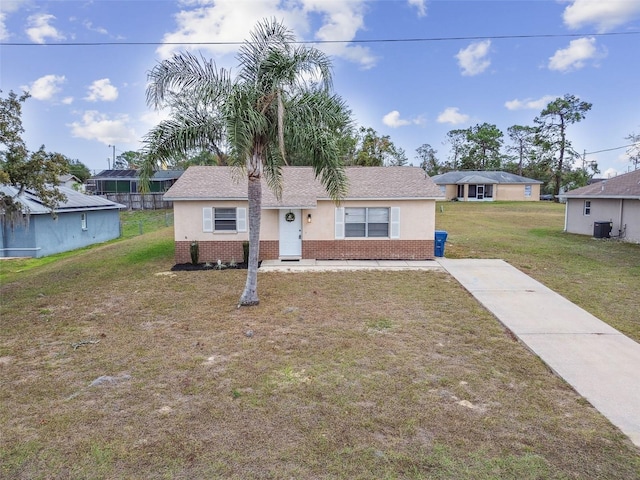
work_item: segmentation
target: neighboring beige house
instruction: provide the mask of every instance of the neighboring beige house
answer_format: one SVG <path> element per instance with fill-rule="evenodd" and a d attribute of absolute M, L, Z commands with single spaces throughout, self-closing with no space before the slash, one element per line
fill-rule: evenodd
<path fill-rule="evenodd" d="M 346 171 L 349 182 L 348 193 L 338 206 L 331 200 L 310 167 L 283 167 L 282 198 L 278 200 L 263 180 L 260 253 L 259 259 L 434 259 L 435 201 L 442 198 L 440 191 L 422 169 L 415 167 L 348 167 Z M 243 257 L 242 243 L 248 240 L 248 216 L 247 179 L 238 171 L 230 167 L 194 166 L 188 169 L 164 195 L 164 200 L 174 202 L 175 256 L 176 263 L 190 262 L 190 245 L 194 240 L 199 242 L 200 262 L 241 261 Z"/>
<path fill-rule="evenodd" d="M 566 199 L 565 216 L 565 231 L 569 233 L 583 234 L 599 237 L 617 237 L 627 241 L 640 243 L 640 169 L 635 171 L 604 180 L 560 195 L 560 199 Z"/>
<path fill-rule="evenodd" d="M 432 177 L 433 181 L 439 186 L 446 200 L 473 201 L 540 201 L 540 186 L 544 182 L 501 171 L 453 171 Z"/>

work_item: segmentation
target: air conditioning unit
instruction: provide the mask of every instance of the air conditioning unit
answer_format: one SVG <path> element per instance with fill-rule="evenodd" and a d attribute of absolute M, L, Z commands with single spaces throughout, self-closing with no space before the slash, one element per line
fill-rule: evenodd
<path fill-rule="evenodd" d="M 598 238 L 609 238 L 612 230 L 613 225 L 611 221 L 607 221 L 605 222 L 594 222 L 594 230 L 593 237 Z"/>

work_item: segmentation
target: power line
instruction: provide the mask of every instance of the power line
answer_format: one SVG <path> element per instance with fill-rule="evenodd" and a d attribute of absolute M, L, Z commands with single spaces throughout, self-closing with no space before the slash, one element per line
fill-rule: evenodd
<path fill-rule="evenodd" d="M 611 151 L 613 151 L 638 145 L 637 143 L 632 143 L 634 144 L 630 144 L 617 147 L 610 148 L 592 152 L 585 152 L 584 156 L 585 155 L 589 155 L 593 154 L 606 152 Z"/>
<path fill-rule="evenodd" d="M 568 38 L 589 36 L 593 37 L 639 35 L 640 31 L 632 31 L 628 32 L 589 33 L 571 34 L 542 34 L 520 35 L 498 35 L 476 36 L 441 37 L 407 38 L 339 40 L 315 40 L 286 42 L 292 44 L 327 44 L 350 43 L 356 44 L 379 43 L 407 43 L 453 41 L 462 41 L 489 39 L 493 40 L 510 39 Z M 49 43 L 5 42 L 0 42 L 0 46 L 122 46 L 149 46 L 172 45 L 241 45 L 247 43 L 246 41 L 214 41 L 210 42 L 71 42 Z"/>

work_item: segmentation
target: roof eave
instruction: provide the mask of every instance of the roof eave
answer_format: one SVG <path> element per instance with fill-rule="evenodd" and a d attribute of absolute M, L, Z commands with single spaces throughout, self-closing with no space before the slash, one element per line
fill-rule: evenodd
<path fill-rule="evenodd" d="M 573 195 L 561 194 L 557 197 L 568 199 L 621 199 L 636 200 L 640 200 L 640 195 L 603 195 L 593 194 Z"/>
<path fill-rule="evenodd" d="M 430 196 L 408 197 L 346 197 L 339 200 L 341 201 L 403 201 L 426 200 L 431 200 L 444 199 L 445 197 L 443 194 L 438 196 Z M 321 201 L 334 201 L 329 197 L 319 197 L 318 200 Z"/>

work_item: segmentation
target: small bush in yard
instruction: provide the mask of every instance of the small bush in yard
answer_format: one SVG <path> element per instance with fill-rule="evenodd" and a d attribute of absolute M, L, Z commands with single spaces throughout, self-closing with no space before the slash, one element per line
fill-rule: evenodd
<path fill-rule="evenodd" d="M 197 241 L 193 241 L 190 246 L 190 251 L 191 263 L 195 265 L 199 264 L 198 263 L 199 257 L 199 245 Z"/>

